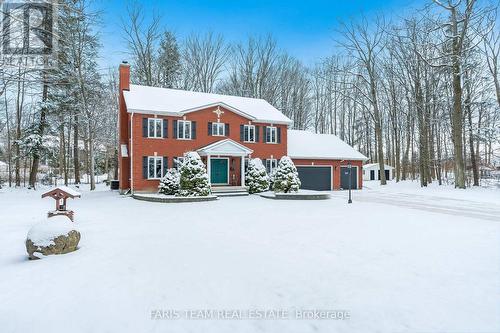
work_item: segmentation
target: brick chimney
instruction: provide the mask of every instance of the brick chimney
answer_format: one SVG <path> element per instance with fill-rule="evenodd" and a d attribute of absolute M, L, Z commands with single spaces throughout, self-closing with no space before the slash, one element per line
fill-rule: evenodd
<path fill-rule="evenodd" d="M 129 118 L 123 94 L 123 90 L 130 91 L 130 65 L 125 61 L 120 64 L 119 69 L 119 118 L 118 120 L 119 130 L 119 185 L 120 193 L 123 193 L 130 188 L 130 151 Z"/>

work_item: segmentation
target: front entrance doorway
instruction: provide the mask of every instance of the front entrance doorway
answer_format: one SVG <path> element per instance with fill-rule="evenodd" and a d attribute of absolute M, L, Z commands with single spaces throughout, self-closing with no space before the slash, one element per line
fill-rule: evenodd
<path fill-rule="evenodd" d="M 216 185 L 229 185 L 229 158 L 213 158 L 213 156 L 210 160 L 210 174 L 211 184 Z"/>

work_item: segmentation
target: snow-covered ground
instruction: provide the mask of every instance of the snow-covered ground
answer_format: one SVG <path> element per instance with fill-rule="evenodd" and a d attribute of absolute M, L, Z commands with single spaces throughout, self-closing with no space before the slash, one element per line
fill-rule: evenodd
<path fill-rule="evenodd" d="M 353 192 L 353 205 L 347 205 L 347 192 L 332 192 L 332 200 L 310 201 L 280 201 L 264 199 L 257 196 L 225 198 L 212 202 L 166 204 L 138 201 L 101 188 L 95 192 L 82 191 L 82 198 L 68 201 L 69 208 L 75 211 L 77 224 L 82 236 L 80 250 L 67 255 L 47 257 L 37 261 L 28 261 L 24 245 L 27 231 L 53 207 L 52 199 L 40 199 L 41 191 L 0 189 L 0 332 L 250 332 L 499 332 L 500 326 L 500 191 L 492 189 L 457 190 L 432 186 L 421 190 L 416 183 L 389 184 L 386 188 L 367 182 L 365 190 Z M 288 320 L 187 320 L 181 310 L 289 310 Z M 296 310 L 347 310 L 350 318 L 343 320 L 307 320 L 293 319 Z M 174 320 L 150 318 L 160 314 L 154 310 L 167 311 L 162 315 L 177 313 L 182 317 Z"/>

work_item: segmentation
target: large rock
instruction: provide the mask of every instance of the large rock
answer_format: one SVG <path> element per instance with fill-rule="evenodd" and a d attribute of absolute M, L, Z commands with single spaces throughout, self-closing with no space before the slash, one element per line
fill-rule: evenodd
<path fill-rule="evenodd" d="M 74 223 L 69 220 L 66 216 L 55 216 L 33 226 L 28 233 L 26 241 L 26 248 L 30 259 L 40 259 L 36 256 L 36 252 L 45 255 L 62 254 L 71 252 L 76 250 L 81 237 L 79 232 L 75 228 Z"/>

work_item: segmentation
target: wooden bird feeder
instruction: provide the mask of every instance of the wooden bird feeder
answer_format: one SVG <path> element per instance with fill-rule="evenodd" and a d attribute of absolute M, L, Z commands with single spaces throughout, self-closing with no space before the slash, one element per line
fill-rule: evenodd
<path fill-rule="evenodd" d="M 64 186 L 59 186 L 47 192 L 42 194 L 42 198 L 48 197 L 52 197 L 55 201 L 56 205 L 56 210 L 48 212 L 48 218 L 59 215 L 64 215 L 68 217 L 72 222 L 74 219 L 74 213 L 72 210 L 68 210 L 66 206 L 66 201 L 69 197 L 73 199 L 82 197 L 80 193 L 68 187 Z"/>

